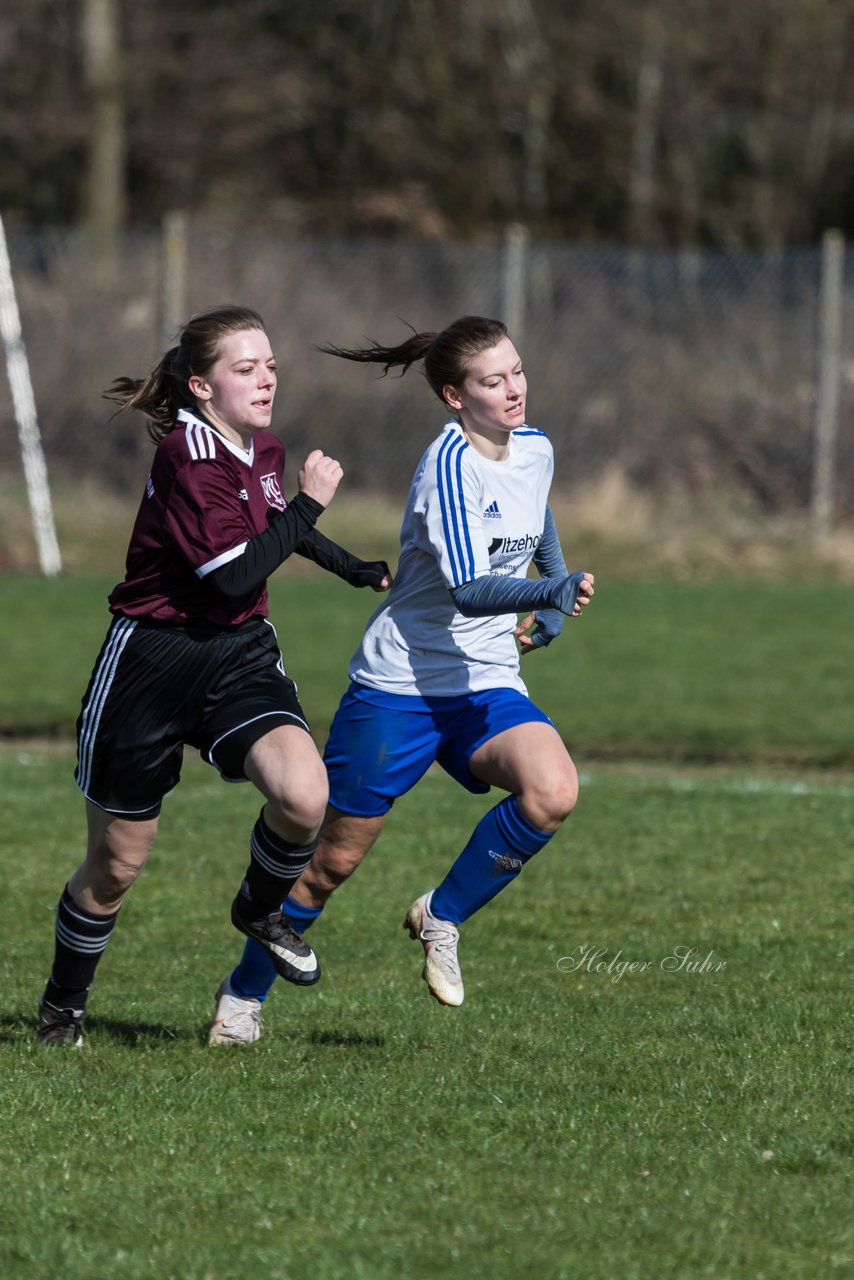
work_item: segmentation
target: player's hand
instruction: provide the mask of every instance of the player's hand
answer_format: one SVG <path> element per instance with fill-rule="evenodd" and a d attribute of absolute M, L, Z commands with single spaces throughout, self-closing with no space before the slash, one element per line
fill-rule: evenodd
<path fill-rule="evenodd" d="M 575 607 L 571 616 L 575 617 L 580 616 L 582 610 L 590 601 L 595 593 L 594 587 L 595 581 L 594 574 L 585 573 L 579 588 Z"/>
<path fill-rule="evenodd" d="M 350 578 L 351 585 L 358 587 L 368 586 L 376 592 L 388 591 L 393 584 L 393 577 L 386 561 L 377 561 L 373 562 L 361 561 L 354 570 Z"/>
<path fill-rule="evenodd" d="M 333 498 L 343 475 L 343 469 L 337 460 L 327 456 L 320 449 L 310 452 L 298 474 L 298 485 L 300 490 L 325 507 Z"/>
<path fill-rule="evenodd" d="M 576 571 L 562 579 L 550 579 L 550 604 L 566 616 L 579 617 L 582 610 L 590 601 L 594 593 L 594 576 L 584 571 Z"/>
<path fill-rule="evenodd" d="M 528 615 L 518 623 L 515 629 L 515 635 L 519 642 L 521 658 L 527 654 L 546 647 L 561 634 L 565 616 L 557 609 L 540 609 Z"/>
<path fill-rule="evenodd" d="M 519 644 L 521 658 L 537 649 L 547 647 L 561 632 L 563 620 L 561 612 L 555 609 L 542 609 L 529 614 L 518 622 L 514 632 Z M 595 592 L 594 587 L 595 580 L 593 575 L 585 572 L 579 582 L 574 606 L 570 616 L 577 617 L 590 601 Z"/>
<path fill-rule="evenodd" d="M 521 657 L 545 646 L 536 643 L 532 635 L 528 634 L 537 623 L 537 614 L 534 611 L 518 622 L 514 632 L 520 647 L 520 655 Z"/>

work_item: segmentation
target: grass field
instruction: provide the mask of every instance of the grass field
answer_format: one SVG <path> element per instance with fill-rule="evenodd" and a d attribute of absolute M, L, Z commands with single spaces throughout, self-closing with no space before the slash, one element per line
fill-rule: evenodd
<path fill-rule="evenodd" d="M 8 677 L 0 693 L 5 854 L 2 928 L 0 1276 L 223 1280 L 257 1271 L 331 1279 L 450 1276 L 569 1280 L 771 1280 L 854 1276 L 850 1183 L 854 1138 L 850 972 L 852 776 L 850 635 L 854 606 L 846 588 L 744 585 L 602 584 L 594 609 L 559 645 L 525 663 L 532 692 L 553 714 L 583 770 L 582 802 L 569 825 L 508 891 L 465 927 L 461 953 L 468 997 L 459 1011 L 434 1006 L 419 978 L 418 950 L 398 926 L 408 902 L 435 881 L 489 800 L 468 796 L 434 773 L 396 807 L 380 845 L 312 932 L 325 974 L 316 990 L 277 986 L 266 1013 L 267 1035 L 248 1051 L 209 1050 L 204 1042 L 214 989 L 241 949 L 226 919 L 257 805 L 249 788 L 225 787 L 193 757 L 165 809 L 160 840 L 100 969 L 83 1052 L 51 1054 L 33 1043 L 33 1009 L 49 966 L 55 897 L 80 854 L 81 805 L 73 785 L 69 729 L 105 625 L 106 580 L 0 578 L 0 632 Z M 344 664 L 372 598 L 310 576 L 295 586 L 282 575 L 272 601 L 281 641 L 320 739 L 342 688 Z"/>

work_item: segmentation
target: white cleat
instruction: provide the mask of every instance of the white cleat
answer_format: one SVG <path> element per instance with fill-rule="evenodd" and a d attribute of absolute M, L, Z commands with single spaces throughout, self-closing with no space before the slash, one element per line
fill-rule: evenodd
<path fill-rule="evenodd" d="M 459 931 L 456 925 L 449 921 L 434 916 L 430 910 L 432 891 L 421 896 L 410 906 L 403 923 L 411 938 L 421 940 L 426 957 L 421 977 L 427 982 L 430 993 L 440 1004 L 457 1007 L 463 1003 L 464 989 L 457 954 Z"/>
<path fill-rule="evenodd" d="M 232 992 L 229 976 L 220 985 L 216 993 L 216 1003 L 215 1016 L 209 1032 L 208 1045 L 233 1045 L 253 1043 L 259 1039 L 262 1033 L 262 1002 L 254 998 L 243 998 Z"/>

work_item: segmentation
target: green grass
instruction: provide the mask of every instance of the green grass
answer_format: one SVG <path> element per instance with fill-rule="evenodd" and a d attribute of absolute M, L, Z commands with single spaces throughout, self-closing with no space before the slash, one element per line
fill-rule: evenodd
<path fill-rule="evenodd" d="M 433 1005 L 419 977 L 418 951 L 398 926 L 406 904 L 434 880 L 487 801 L 465 795 L 441 774 L 432 774 L 395 809 L 380 844 L 312 934 L 326 973 L 318 988 L 302 992 L 279 983 L 266 1012 L 266 1038 L 248 1050 L 210 1050 L 203 1044 L 214 988 L 241 948 L 226 919 L 256 805 L 249 788 L 225 787 L 193 757 L 166 807 L 159 844 L 128 902 L 100 971 L 83 1051 L 50 1052 L 32 1042 L 33 1009 L 49 965 L 54 900 L 81 847 L 82 815 L 65 751 L 20 750 L 0 756 L 0 781 L 7 800 L 0 1051 L 3 1105 L 0 1274 L 12 1277 L 110 1277 L 220 1280 L 262 1270 L 330 1279 L 436 1276 L 624 1280 L 849 1277 L 854 1271 L 849 1179 L 854 1142 L 850 1005 L 850 864 L 838 854 L 850 845 L 854 786 L 843 777 L 793 783 L 786 775 L 591 766 L 574 819 L 515 885 L 466 926 L 461 950 L 468 997 L 458 1011 Z M 687 946 L 707 971 L 667 971 L 666 958 Z"/>
<path fill-rule="evenodd" d="M 525 660 L 522 668 L 533 696 L 548 710 L 573 750 L 585 755 L 849 765 L 854 759 L 849 711 L 854 699 L 854 667 L 850 660 L 850 639 L 854 626 L 854 591 L 842 585 L 710 584 L 602 583 L 585 619 L 570 622 L 558 644 Z M 0 577 L 0 637 L 6 668 L 13 675 L 0 686 L 0 732 L 71 733 L 84 687 L 107 626 L 106 599 L 114 579 L 63 577 L 50 583 L 31 577 Z M 346 679 L 346 664 L 377 597 L 353 590 L 312 570 L 297 578 L 287 569 L 275 578 L 270 602 L 288 669 L 298 682 L 308 714 L 320 737 L 324 737 Z"/>
<path fill-rule="evenodd" d="M 458 1011 L 433 1005 L 419 976 L 418 951 L 399 927 L 406 905 L 439 877 L 490 799 L 469 797 L 436 771 L 399 803 L 376 850 L 312 933 L 325 970 L 320 986 L 304 992 L 279 983 L 267 1009 L 265 1038 L 247 1050 L 209 1050 L 204 1042 L 215 987 L 241 950 L 227 917 L 258 803 L 249 787 L 226 787 L 189 752 L 183 784 L 166 801 L 160 837 L 98 974 L 83 1051 L 51 1054 L 33 1042 L 34 1008 L 50 965 L 55 899 L 82 853 L 83 819 L 69 736 L 107 622 L 106 596 L 115 578 L 0 578 L 0 633 L 6 678 L 0 687 L 0 790 L 4 799 L 0 1053 L 0 1275 L 18 1279 L 232 1280 L 255 1272 L 333 1280 L 458 1276 L 467 1280 L 807 1280 L 854 1276 L 850 1183 L 854 1138 L 850 988 L 851 835 L 854 799 L 850 741 L 852 592 L 839 585 L 604 583 L 586 618 L 523 667 L 533 695 L 552 714 L 583 770 L 582 798 L 574 818 L 510 889 L 465 926 L 461 953 L 468 996 Z M 314 574 L 282 572 L 273 583 L 272 610 L 287 663 L 321 741 L 345 683 L 346 662 L 375 599 Z M 679 948 L 695 949 L 694 969 L 666 964 Z"/>

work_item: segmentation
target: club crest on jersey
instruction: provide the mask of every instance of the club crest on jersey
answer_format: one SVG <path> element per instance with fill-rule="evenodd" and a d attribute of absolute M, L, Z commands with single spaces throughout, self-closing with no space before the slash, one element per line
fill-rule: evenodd
<path fill-rule="evenodd" d="M 286 503 L 279 484 L 278 479 L 275 473 L 270 473 L 260 477 L 263 493 L 268 505 L 284 511 Z"/>

